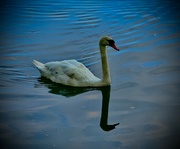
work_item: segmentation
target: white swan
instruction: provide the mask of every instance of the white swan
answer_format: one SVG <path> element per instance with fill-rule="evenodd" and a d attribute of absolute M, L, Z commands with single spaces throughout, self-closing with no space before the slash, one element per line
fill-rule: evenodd
<path fill-rule="evenodd" d="M 42 63 L 35 60 L 33 60 L 33 64 L 37 67 L 41 74 L 41 76 L 45 77 L 51 80 L 51 81 L 65 85 L 79 87 L 97 87 L 106 86 L 110 85 L 111 80 L 110 77 L 109 67 L 106 49 L 106 46 L 110 46 L 119 51 L 119 49 L 117 48 L 113 39 L 107 36 L 100 38 L 99 45 L 101 57 L 102 67 L 102 79 L 100 79 L 93 75 L 88 68 L 85 67 L 82 63 L 78 62 L 75 60 L 66 60 L 58 62 L 58 61 L 53 62 L 49 62 L 45 64 Z"/>

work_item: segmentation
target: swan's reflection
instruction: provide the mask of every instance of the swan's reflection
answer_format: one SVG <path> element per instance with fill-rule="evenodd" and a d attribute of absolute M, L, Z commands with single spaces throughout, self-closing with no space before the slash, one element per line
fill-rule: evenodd
<path fill-rule="evenodd" d="M 102 93 L 102 109 L 101 114 L 100 127 L 105 131 L 109 131 L 115 129 L 115 126 L 119 125 L 119 123 L 114 124 L 110 125 L 108 125 L 108 111 L 109 107 L 110 95 L 110 86 L 106 87 L 105 87 L 101 89 Z"/>
<path fill-rule="evenodd" d="M 120 124 L 118 123 L 110 125 L 108 125 L 108 113 L 110 97 L 110 91 L 111 87 L 110 86 L 106 87 L 93 88 L 89 87 L 82 88 L 78 87 L 72 87 L 66 86 L 51 82 L 50 80 L 43 78 L 39 78 L 38 81 L 39 83 L 35 85 L 35 87 L 42 86 L 40 85 L 44 85 L 51 90 L 48 91 L 51 93 L 60 95 L 68 97 L 76 96 L 76 95 L 84 93 L 90 91 L 96 90 L 100 90 L 102 93 L 102 108 L 101 112 L 100 127 L 105 131 L 109 131 L 115 129 L 116 126 Z"/>
<path fill-rule="evenodd" d="M 49 93 L 65 96 L 66 97 L 70 97 L 75 96 L 79 94 L 80 94 L 90 91 L 96 90 L 100 90 L 100 88 L 88 87 L 73 87 L 67 86 L 52 82 L 51 80 L 41 77 L 42 78 L 38 78 L 38 82 L 40 83 L 36 84 L 35 83 L 35 87 L 45 86 L 49 89 Z"/>

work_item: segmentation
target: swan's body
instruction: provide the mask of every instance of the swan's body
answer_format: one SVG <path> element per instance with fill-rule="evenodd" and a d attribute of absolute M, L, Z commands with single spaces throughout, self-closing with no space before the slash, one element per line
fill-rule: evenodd
<path fill-rule="evenodd" d="M 81 63 L 75 60 L 66 60 L 58 62 L 49 62 L 45 64 L 43 64 L 35 60 L 33 62 L 38 68 L 42 76 L 47 78 L 53 81 L 53 82 L 60 83 L 65 85 L 74 86 L 82 86 L 80 87 L 89 86 L 98 86 L 98 83 L 100 83 L 100 79 L 95 76 L 91 73 L 89 69 L 88 69 Z"/>
<path fill-rule="evenodd" d="M 118 50 L 114 43 L 115 43 L 112 38 L 106 36 L 106 37 L 101 38 L 100 42 L 99 43 L 101 56 L 102 64 L 102 72 L 103 74 L 102 79 L 100 79 L 93 75 L 89 69 L 85 67 L 82 63 L 78 62 L 75 60 L 66 60 L 58 62 L 49 62 L 45 64 L 39 62 L 35 60 L 33 62 L 40 72 L 42 76 L 47 78 L 54 82 L 59 83 L 64 85 L 80 87 L 95 87 L 106 86 L 110 85 L 111 80 L 110 79 L 110 75 L 108 61 L 107 57 L 106 46 L 108 45 L 112 47 L 117 50 Z"/>

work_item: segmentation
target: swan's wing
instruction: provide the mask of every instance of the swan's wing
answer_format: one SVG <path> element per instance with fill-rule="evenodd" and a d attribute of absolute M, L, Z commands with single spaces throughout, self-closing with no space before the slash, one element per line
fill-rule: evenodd
<path fill-rule="evenodd" d="M 90 70 L 85 67 L 82 63 L 78 62 L 75 60 L 64 60 L 66 61 L 56 62 L 50 62 L 45 64 L 46 69 L 50 72 L 50 76 L 48 77 L 53 81 L 59 83 L 61 83 L 67 85 L 72 85 L 78 83 L 91 82 L 93 80 L 97 80 L 98 78 L 93 75 L 90 71 Z"/>
<path fill-rule="evenodd" d="M 83 70 L 79 70 L 84 68 L 81 67 L 83 67 L 83 63 L 81 66 L 81 63 L 80 63 L 75 60 L 64 60 L 66 61 L 54 62 L 50 62 L 45 64 L 46 69 L 49 70 L 50 74 L 55 77 L 60 76 L 66 75 L 70 77 L 77 76 L 75 75 L 80 73 L 78 72 Z"/>

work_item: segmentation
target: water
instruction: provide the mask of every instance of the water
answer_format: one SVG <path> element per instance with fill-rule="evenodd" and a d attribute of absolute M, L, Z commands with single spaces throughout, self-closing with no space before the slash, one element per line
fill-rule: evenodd
<path fill-rule="evenodd" d="M 5 149 L 18 148 L 32 149 L 36 148 L 49 149 L 51 148 L 66 149 L 76 148 L 81 149 L 92 149 L 96 148 L 103 149 L 152 149 L 179 148 L 180 128 L 180 111 L 179 92 L 180 82 L 179 78 L 180 70 L 180 57 L 179 53 L 180 45 L 180 32 L 179 34 L 180 17 L 178 13 L 179 7 L 179 3 L 172 1 L 159 1 L 155 0 L 145 1 L 140 0 L 132 1 L 97 1 L 92 0 L 78 1 L 38 0 L 40 1 L 1 1 L 0 43 L 1 47 L 0 54 L 0 93 L 1 97 L 0 104 L 0 132 L 1 148 Z M 116 45 L 122 50 L 118 52 L 108 48 L 108 52 L 112 83 L 111 87 L 103 88 L 76 88 L 66 87 L 51 82 L 40 77 L 39 73 L 32 63 L 33 58 L 43 62 L 70 59 L 75 59 L 85 64 L 96 76 L 101 77 L 101 65 L 99 56 L 98 41 L 103 35 L 108 35 L 114 38 Z"/>

